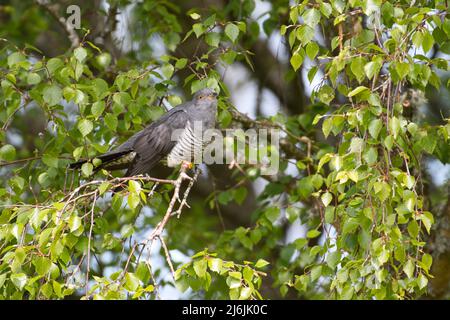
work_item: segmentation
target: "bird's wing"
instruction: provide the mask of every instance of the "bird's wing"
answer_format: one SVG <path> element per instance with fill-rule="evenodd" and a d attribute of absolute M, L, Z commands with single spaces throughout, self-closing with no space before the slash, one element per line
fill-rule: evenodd
<path fill-rule="evenodd" d="M 131 176 L 147 172 L 160 160 L 169 153 L 176 143 L 176 141 L 171 141 L 172 133 L 177 129 L 184 129 L 188 121 L 189 117 L 185 109 L 190 106 L 186 103 L 178 106 L 170 110 L 144 129 L 135 134 L 122 144 L 107 153 L 97 156 L 98 159 L 102 160 L 102 164 L 96 170 L 103 168 L 110 170 L 116 170 L 128 168 L 126 176 Z M 90 160 L 81 160 L 69 165 L 72 169 L 81 167 L 83 163 Z"/>
<path fill-rule="evenodd" d="M 181 108 L 171 110 L 142 131 L 133 142 L 132 151 L 136 152 L 136 156 L 126 172 L 125 176 L 132 176 L 146 173 L 158 162 L 170 152 L 177 142 L 172 136 L 175 132 L 175 130 L 184 129 L 188 123 L 189 117 L 186 111 L 182 108 Z"/>

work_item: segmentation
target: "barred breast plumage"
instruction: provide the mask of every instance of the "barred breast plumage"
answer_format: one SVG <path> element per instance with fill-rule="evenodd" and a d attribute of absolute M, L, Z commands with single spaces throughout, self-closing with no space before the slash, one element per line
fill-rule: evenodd
<path fill-rule="evenodd" d="M 201 159 L 201 154 L 203 150 L 204 144 L 202 134 L 202 132 L 197 132 L 200 130 L 194 130 L 191 122 L 189 121 L 186 127 L 178 139 L 176 144 L 169 154 L 167 159 L 169 167 L 174 167 L 178 165 L 184 161 L 190 162 L 194 162 L 195 159 Z"/>

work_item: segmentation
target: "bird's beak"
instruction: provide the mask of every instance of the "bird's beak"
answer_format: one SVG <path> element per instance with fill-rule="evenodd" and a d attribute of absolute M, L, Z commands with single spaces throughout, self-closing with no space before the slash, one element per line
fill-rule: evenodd
<path fill-rule="evenodd" d="M 213 91 L 213 95 L 212 93 L 213 97 L 217 97 L 218 95 L 218 93 L 214 92 Z"/>

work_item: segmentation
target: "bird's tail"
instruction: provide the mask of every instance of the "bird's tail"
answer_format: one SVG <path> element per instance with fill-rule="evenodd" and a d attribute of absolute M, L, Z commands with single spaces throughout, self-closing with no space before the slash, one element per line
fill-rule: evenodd
<path fill-rule="evenodd" d="M 120 169 L 120 166 L 126 164 L 124 163 L 116 163 L 117 161 L 125 155 L 129 153 L 131 151 L 126 151 L 122 152 L 108 153 L 94 157 L 102 161 L 100 165 L 96 166 L 95 169 L 97 171 L 103 168 L 112 167 L 116 166 L 117 168 L 118 169 Z M 81 168 L 82 165 L 87 162 L 90 162 L 94 159 L 85 159 L 69 164 L 69 168 L 72 169 L 77 169 Z M 112 169 L 116 169 L 116 168 L 112 168 Z"/>
<path fill-rule="evenodd" d="M 82 165 L 87 162 L 91 160 L 79 160 L 81 161 L 74 162 L 69 164 L 69 169 L 77 169 L 81 168 Z"/>

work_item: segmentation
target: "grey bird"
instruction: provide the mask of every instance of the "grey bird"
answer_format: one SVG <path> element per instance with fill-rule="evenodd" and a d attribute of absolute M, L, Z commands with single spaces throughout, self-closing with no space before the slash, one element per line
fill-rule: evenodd
<path fill-rule="evenodd" d="M 205 130 L 214 128 L 216 123 L 217 103 L 217 94 L 214 90 L 208 88 L 197 91 L 194 95 L 192 100 L 174 107 L 142 130 L 135 134 L 117 148 L 96 157 L 102 161 L 95 169 L 115 170 L 127 169 L 125 176 L 128 177 L 147 173 L 161 160 L 167 156 L 167 163 L 169 167 L 174 167 L 185 162 L 189 163 L 193 162 L 195 154 L 204 148 L 203 135 Z M 71 169 L 79 168 L 85 163 L 92 160 L 82 160 L 69 165 Z"/>

